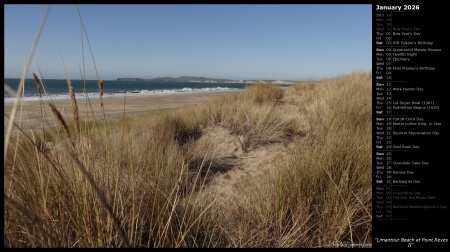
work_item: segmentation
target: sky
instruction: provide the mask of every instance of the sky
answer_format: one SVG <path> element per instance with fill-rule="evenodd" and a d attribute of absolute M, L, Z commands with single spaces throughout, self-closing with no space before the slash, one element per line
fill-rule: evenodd
<path fill-rule="evenodd" d="M 27 77 L 32 79 L 32 72 L 41 71 L 43 79 L 65 79 L 65 69 L 70 79 L 81 79 L 84 72 L 87 79 L 111 80 L 124 77 L 145 78 L 190 76 L 239 80 L 319 80 L 372 69 L 372 16 L 370 4 L 340 4 L 332 5 L 280 4 L 261 5 L 225 4 L 198 4 L 170 5 L 157 4 L 84 5 L 4 4 L 4 78 L 20 78 L 27 58 L 38 33 L 40 25 L 49 6 L 50 10 L 38 42 Z M 77 7 L 78 5 L 86 33 L 82 34 Z"/>

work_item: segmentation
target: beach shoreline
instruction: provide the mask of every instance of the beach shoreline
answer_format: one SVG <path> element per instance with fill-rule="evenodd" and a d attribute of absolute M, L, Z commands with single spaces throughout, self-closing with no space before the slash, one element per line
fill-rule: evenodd
<path fill-rule="evenodd" d="M 183 93 L 166 94 L 142 96 L 134 96 L 112 97 L 103 99 L 104 110 L 106 119 L 111 120 L 134 116 L 144 113 L 156 110 L 167 109 L 194 105 L 214 97 L 237 91 L 221 91 L 219 92 Z M 14 121 L 19 124 L 20 121 L 21 128 L 26 129 L 38 127 L 44 125 L 44 121 L 50 124 L 54 124 L 53 116 L 47 101 L 28 101 L 18 104 L 16 116 Z M 77 104 L 79 113 L 80 120 L 93 120 L 94 116 L 98 120 L 103 118 L 100 99 L 92 99 L 88 100 L 77 100 Z M 71 121 L 73 117 L 71 102 L 68 98 L 63 100 L 55 100 L 53 102 L 63 116 L 65 120 Z M 4 113 L 10 118 L 13 103 L 4 103 Z M 9 120 L 5 117 L 4 126 L 5 131 Z"/>

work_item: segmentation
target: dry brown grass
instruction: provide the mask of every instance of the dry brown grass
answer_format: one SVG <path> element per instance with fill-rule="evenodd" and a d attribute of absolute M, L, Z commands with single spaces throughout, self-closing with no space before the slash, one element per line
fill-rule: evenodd
<path fill-rule="evenodd" d="M 371 244 L 371 127 L 371 73 L 357 73 L 350 75 L 324 81 L 314 88 L 316 99 L 306 111 L 309 125 L 305 141 L 309 145 L 292 149 L 292 155 L 288 160 L 278 166 L 281 179 L 277 185 L 279 196 L 278 211 L 285 212 L 289 209 L 290 215 L 284 218 L 293 219 L 298 218 L 308 222 L 311 229 L 309 239 L 302 242 L 291 240 L 296 246 L 307 245 L 318 247 L 326 247 L 341 241 L 350 243 Z"/>
<path fill-rule="evenodd" d="M 49 104 L 66 136 L 61 138 L 57 132 L 46 126 L 51 137 L 23 132 L 12 138 L 5 158 L 4 179 L 5 210 L 4 221 L 4 247 L 159 247 L 327 247 L 338 242 L 371 243 L 371 73 L 358 73 L 323 81 L 318 84 L 299 84 L 287 89 L 260 83 L 241 92 L 226 94 L 196 106 L 162 111 L 114 122 L 81 122 L 79 142 L 70 149 L 64 147 L 66 140 L 71 140 L 72 119 L 68 125 L 55 106 Z M 206 188 L 217 172 L 225 172 L 234 167 L 213 150 L 214 141 L 197 142 L 206 128 L 223 127 L 240 142 L 243 153 L 253 153 L 263 147 L 279 143 L 287 146 L 285 158 L 275 161 L 273 168 L 276 172 L 262 180 L 251 181 L 239 187 L 241 200 L 218 204 L 214 195 L 206 199 L 195 196 Z"/>
<path fill-rule="evenodd" d="M 59 123 L 60 126 L 63 130 L 67 138 L 67 140 L 68 138 L 73 146 L 74 146 L 74 142 L 71 136 L 69 128 L 65 120 L 59 111 L 53 103 L 49 103 L 48 105 L 50 106 L 52 114 L 53 114 L 56 119 Z"/>
<path fill-rule="evenodd" d="M 67 79 L 67 81 L 69 89 L 69 93 L 71 104 L 73 116 L 73 122 L 75 129 L 75 133 L 79 138 L 80 132 L 79 117 L 77 101 L 76 101 L 74 89 L 70 79 Z"/>

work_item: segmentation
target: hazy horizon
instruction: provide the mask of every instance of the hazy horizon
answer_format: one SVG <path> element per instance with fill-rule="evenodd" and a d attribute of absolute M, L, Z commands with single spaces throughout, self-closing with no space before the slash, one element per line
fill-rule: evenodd
<path fill-rule="evenodd" d="M 120 78 L 147 78 L 189 76 L 237 80 L 288 80 L 295 81 L 330 78 L 358 71 L 372 71 L 371 4 L 308 5 L 304 4 L 284 5 L 210 5 L 204 4 L 164 5 L 160 4 L 130 5 L 79 5 L 83 24 L 86 29 L 100 79 L 113 80 Z M 97 79 L 85 33 L 81 42 L 80 22 L 75 5 L 58 4 L 52 5 L 35 52 L 27 78 L 32 78 L 32 73 L 37 71 L 34 64 L 41 70 L 44 79 L 65 79 L 62 57 L 70 79 L 82 79 L 81 71 L 83 63 L 82 46 L 84 47 L 84 59 L 86 67 L 86 79 Z M 31 48 L 48 5 L 40 4 L 4 4 L 5 78 L 21 78 L 24 63 Z"/>

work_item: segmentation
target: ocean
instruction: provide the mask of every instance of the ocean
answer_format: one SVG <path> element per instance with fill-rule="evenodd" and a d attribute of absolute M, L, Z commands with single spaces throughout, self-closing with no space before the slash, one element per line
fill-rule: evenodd
<path fill-rule="evenodd" d="M 237 91 L 242 90 L 249 84 L 239 83 L 213 83 L 191 82 L 160 82 L 138 81 L 125 81 L 105 80 L 103 83 L 103 98 L 130 96 L 145 96 L 184 93 L 217 92 Z M 69 91 L 67 81 L 64 79 L 59 80 L 55 79 L 43 80 L 43 84 L 40 88 L 44 100 L 56 100 L 69 99 Z M 77 100 L 81 100 L 86 98 L 86 94 L 91 99 L 99 99 L 99 89 L 97 80 L 71 80 Z M 36 84 L 33 79 L 26 79 L 24 89 L 23 101 L 36 101 L 40 99 Z M 12 90 L 17 91 L 21 79 L 4 78 L 4 83 L 8 85 Z M 15 98 L 8 93 L 5 88 L 4 95 L 4 103 L 10 103 L 14 102 Z"/>

